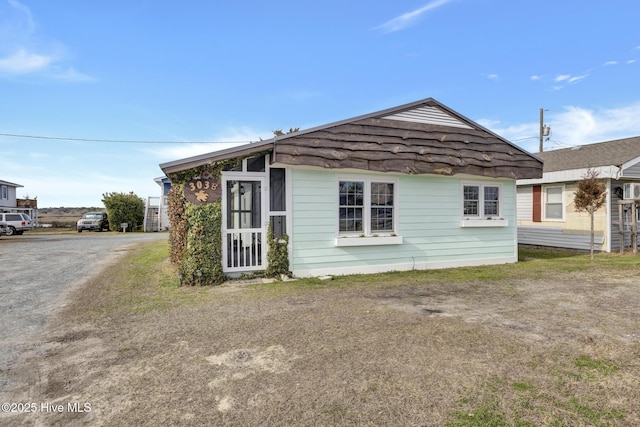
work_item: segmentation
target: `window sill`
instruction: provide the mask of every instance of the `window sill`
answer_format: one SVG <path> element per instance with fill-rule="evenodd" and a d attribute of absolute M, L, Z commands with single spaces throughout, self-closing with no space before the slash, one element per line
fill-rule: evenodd
<path fill-rule="evenodd" d="M 502 219 L 494 219 L 490 220 L 486 219 L 471 220 L 467 219 L 460 220 L 460 227 L 507 227 L 509 224 L 508 220 Z"/>
<path fill-rule="evenodd" d="M 353 237 L 335 237 L 335 246 L 338 247 L 370 246 L 381 245 L 394 245 L 403 243 L 403 236 L 386 236 L 372 237 L 374 236 L 360 237 L 355 236 Z"/>

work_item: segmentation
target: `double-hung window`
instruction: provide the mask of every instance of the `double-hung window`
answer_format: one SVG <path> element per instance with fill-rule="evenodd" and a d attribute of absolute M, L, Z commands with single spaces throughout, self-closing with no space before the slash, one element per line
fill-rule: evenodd
<path fill-rule="evenodd" d="M 502 201 L 501 186 L 499 185 L 481 183 L 475 184 L 463 184 L 463 217 L 471 219 L 494 219 L 501 217 Z"/>
<path fill-rule="evenodd" d="M 338 227 L 339 235 L 361 235 L 368 236 L 393 234 L 396 229 L 396 201 L 395 192 L 397 187 L 395 182 L 374 179 L 350 180 L 339 180 L 339 198 Z"/>
<path fill-rule="evenodd" d="M 564 207 L 563 206 L 563 186 L 550 186 L 544 188 L 544 216 L 545 220 L 562 220 L 563 218 Z"/>
<path fill-rule="evenodd" d="M 339 227 L 340 233 L 364 233 L 364 228 L 363 220 L 365 207 L 364 194 L 365 182 L 359 181 L 340 181 L 339 188 Z"/>

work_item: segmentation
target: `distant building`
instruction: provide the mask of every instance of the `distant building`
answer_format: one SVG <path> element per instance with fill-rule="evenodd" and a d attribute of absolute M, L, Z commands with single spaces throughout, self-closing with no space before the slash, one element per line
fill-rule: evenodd
<path fill-rule="evenodd" d="M 17 202 L 16 191 L 18 187 L 23 187 L 22 185 L 2 180 L 0 180 L 0 206 L 5 212 L 5 208 L 17 208 Z"/>
<path fill-rule="evenodd" d="M 160 196 L 149 196 L 146 201 L 144 223 L 144 231 L 147 232 L 168 230 L 169 226 L 169 221 L 167 205 L 167 196 L 171 188 L 171 181 L 166 177 L 158 177 L 153 180 L 160 186 Z"/>
<path fill-rule="evenodd" d="M 22 199 L 17 198 L 17 188 L 23 188 L 23 185 L 14 183 L 8 181 L 0 180 L 0 212 L 20 212 L 28 214 L 33 220 L 35 225 L 39 224 L 37 221 L 38 216 L 37 199 L 24 198 Z"/>

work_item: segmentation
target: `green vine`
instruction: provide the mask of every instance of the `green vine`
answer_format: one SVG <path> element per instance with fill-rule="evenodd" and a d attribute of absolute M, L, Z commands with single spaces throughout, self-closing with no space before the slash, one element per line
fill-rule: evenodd
<path fill-rule="evenodd" d="M 167 197 L 168 209 L 168 213 L 170 224 L 169 230 L 170 252 L 170 259 L 173 264 L 179 267 L 183 256 L 184 249 L 186 242 L 186 237 L 188 226 L 185 214 L 185 200 L 183 193 L 184 183 L 172 183 L 172 187 L 169 192 Z"/>
<path fill-rule="evenodd" d="M 268 265 L 265 271 L 265 277 L 279 278 L 283 275 L 287 276 L 291 276 L 291 272 L 289 269 L 288 247 L 289 237 L 287 234 L 283 234 L 281 237 L 275 238 L 273 228 L 273 221 L 270 221 L 268 226 L 267 235 L 268 246 L 267 253 Z"/>
<path fill-rule="evenodd" d="M 173 185 L 168 197 L 168 212 L 170 220 L 170 260 L 177 267 L 181 286 L 208 285 L 219 285 L 226 279 L 222 269 L 222 207 L 221 200 L 205 204 L 195 204 L 186 200 L 184 196 L 184 187 L 187 182 L 197 177 L 209 177 L 217 182 L 221 181 L 222 170 L 235 168 L 241 164 L 243 158 L 237 158 L 219 161 L 167 175 Z M 261 153 L 255 153 L 250 156 L 263 155 L 269 151 Z"/>
<path fill-rule="evenodd" d="M 222 218 L 221 211 L 221 200 L 211 203 L 199 205 L 186 202 L 185 209 L 185 215 L 187 219 L 188 227 L 182 261 L 179 268 L 182 285 L 216 285 L 222 283 L 225 278 L 222 268 L 222 247 L 221 222 Z"/>

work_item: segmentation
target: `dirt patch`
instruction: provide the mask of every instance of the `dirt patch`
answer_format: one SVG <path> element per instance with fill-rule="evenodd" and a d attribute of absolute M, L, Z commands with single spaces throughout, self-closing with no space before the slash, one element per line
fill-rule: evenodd
<path fill-rule="evenodd" d="M 639 268 L 597 275 L 578 272 L 556 272 L 552 276 L 452 283 L 435 281 L 417 273 L 408 280 L 386 276 L 386 282 L 373 285 L 349 283 L 349 278 L 315 286 L 289 285 L 286 292 L 264 285 L 223 286 L 206 290 L 199 303 L 125 316 L 89 317 L 92 305 L 109 298 L 109 288 L 97 281 L 78 291 L 60 317 L 50 326 L 47 354 L 24 362 L 18 374 L 29 383 L 9 397 L 23 401 L 90 404 L 90 412 L 4 414 L 12 424 L 42 425 L 439 425 L 466 419 L 497 421 L 535 425 L 638 425 L 640 409 L 640 315 Z"/>

